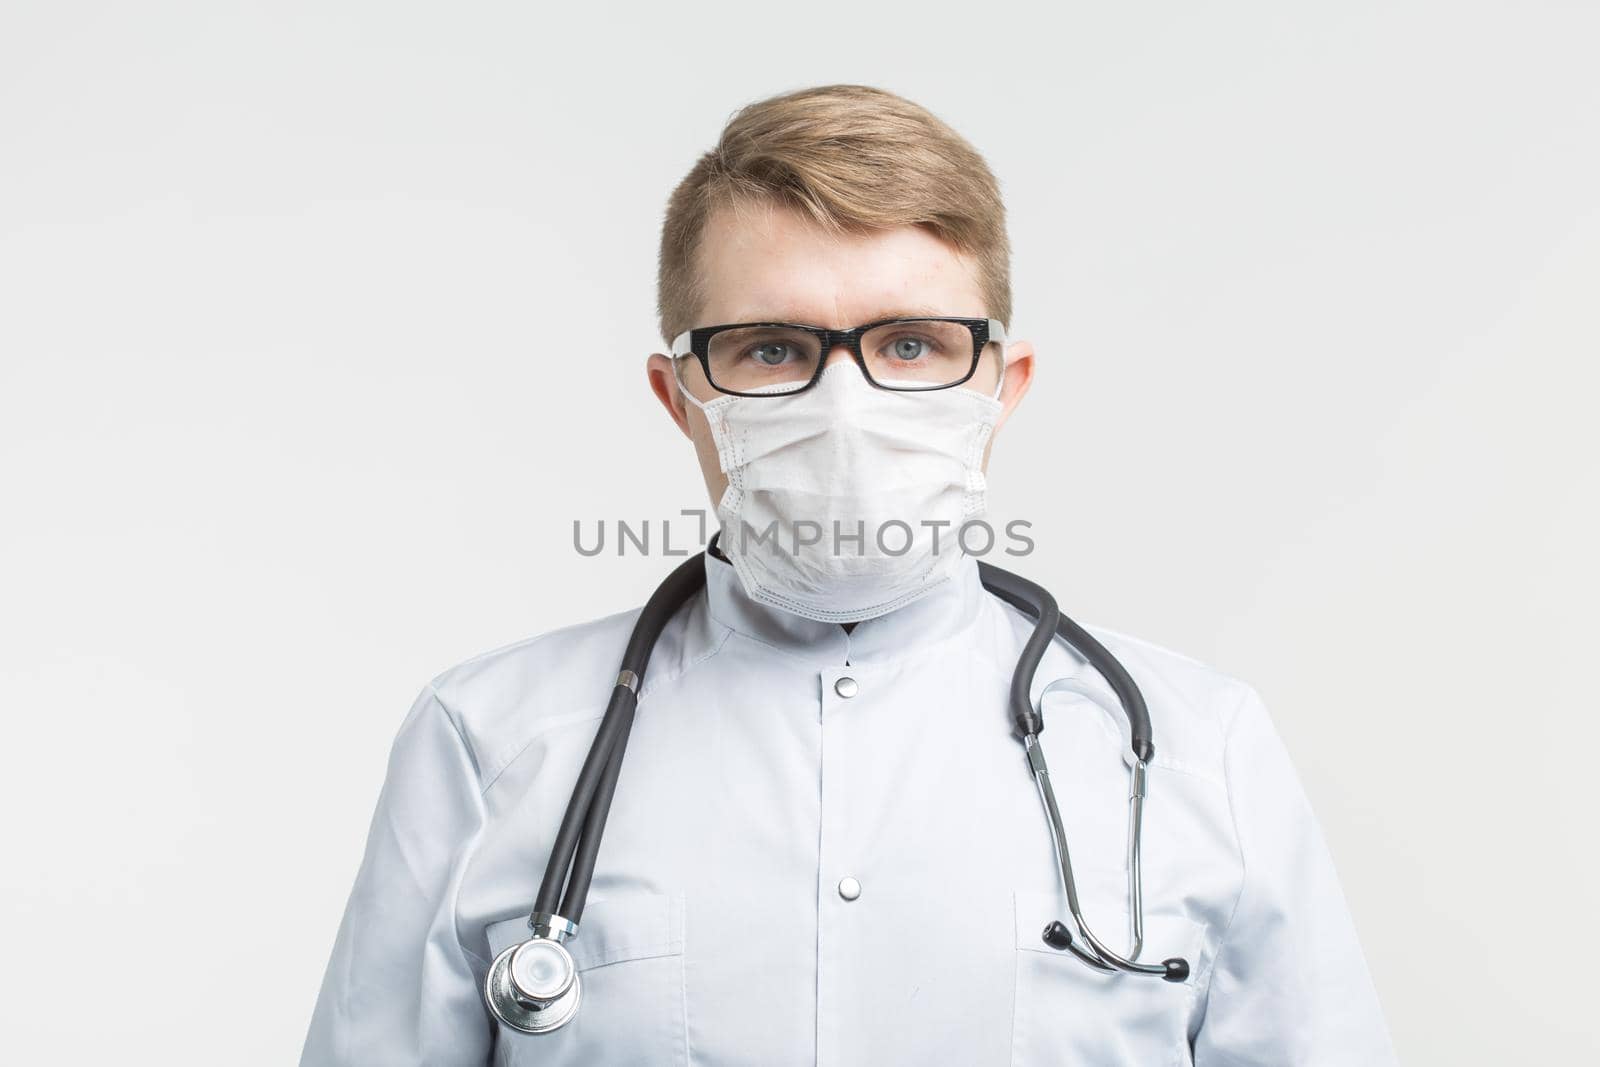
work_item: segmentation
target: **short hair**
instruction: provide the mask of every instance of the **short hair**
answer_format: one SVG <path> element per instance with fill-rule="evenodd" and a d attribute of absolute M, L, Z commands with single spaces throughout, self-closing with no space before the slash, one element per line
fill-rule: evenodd
<path fill-rule="evenodd" d="M 666 343 L 693 326 L 705 294 L 697 257 L 707 219 L 718 207 L 765 203 L 792 207 L 833 233 L 864 234 L 877 229 L 919 224 L 973 259 L 987 316 L 1011 324 L 1010 249 L 999 185 L 983 158 L 966 140 L 928 110 L 890 91 L 858 84 L 833 84 L 788 92 L 744 106 L 727 123 L 716 146 L 703 155 L 671 194 L 663 224 L 658 264 L 658 317 Z"/>

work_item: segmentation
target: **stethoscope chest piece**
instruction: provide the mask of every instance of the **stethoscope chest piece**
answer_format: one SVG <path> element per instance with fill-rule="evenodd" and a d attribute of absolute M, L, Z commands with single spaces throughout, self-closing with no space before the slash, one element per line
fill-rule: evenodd
<path fill-rule="evenodd" d="M 581 981 L 570 953 L 560 942 L 552 938 L 536 936 L 504 950 L 493 961 L 485 981 L 486 1000 L 495 1016 L 508 1027 L 529 1034 L 547 1033 L 564 1025 L 576 1014 L 581 996 Z"/>

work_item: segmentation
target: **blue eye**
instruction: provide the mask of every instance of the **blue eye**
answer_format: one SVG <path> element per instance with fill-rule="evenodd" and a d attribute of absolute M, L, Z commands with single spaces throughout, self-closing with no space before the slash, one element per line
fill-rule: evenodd
<path fill-rule="evenodd" d="M 892 347 L 892 352 L 895 359 L 908 362 L 923 358 L 929 354 L 930 343 L 925 339 L 916 337 L 907 336 L 894 340 Z"/>
<path fill-rule="evenodd" d="M 768 343 L 752 347 L 748 352 L 758 361 L 769 366 L 777 366 L 782 364 L 791 353 L 793 347 L 785 343 Z"/>

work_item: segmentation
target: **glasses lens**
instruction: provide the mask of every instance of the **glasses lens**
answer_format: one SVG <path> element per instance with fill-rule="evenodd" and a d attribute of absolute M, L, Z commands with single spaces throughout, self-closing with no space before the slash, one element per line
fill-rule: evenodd
<path fill-rule="evenodd" d="M 803 331 L 781 327 L 742 327 L 718 332 L 710 338 L 708 358 L 711 383 L 718 389 L 745 392 L 760 391 L 773 396 L 801 389 L 812 379 L 821 356 L 820 344 L 816 336 Z"/>
<path fill-rule="evenodd" d="M 966 324 L 934 320 L 907 320 L 873 328 L 862 336 L 861 349 L 869 376 L 877 384 L 886 388 L 909 390 L 940 388 L 962 381 L 973 369 L 974 336 Z"/>

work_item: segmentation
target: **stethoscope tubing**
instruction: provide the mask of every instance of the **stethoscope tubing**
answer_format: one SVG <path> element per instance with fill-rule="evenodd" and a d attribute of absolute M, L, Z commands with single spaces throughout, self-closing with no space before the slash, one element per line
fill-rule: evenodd
<path fill-rule="evenodd" d="M 1136 959 L 1142 945 L 1142 892 L 1138 862 L 1144 769 L 1154 752 L 1147 708 L 1135 682 L 1113 655 L 1075 622 L 1061 614 L 1054 597 L 1037 584 L 994 565 L 978 561 L 982 586 L 1035 621 L 1015 669 L 1009 694 L 1015 733 L 1023 740 L 1031 768 L 1047 810 L 1072 917 L 1087 949 L 1069 938 L 1065 947 L 1096 969 L 1160 975 L 1179 982 L 1189 971 L 1183 960 L 1167 960 L 1163 965 L 1139 964 L 1112 951 L 1086 926 L 1079 903 L 1064 831 L 1038 739 L 1045 722 L 1030 697 L 1033 677 L 1055 635 L 1060 635 L 1102 675 L 1118 697 L 1129 722 L 1136 781 L 1130 800 L 1130 905 L 1133 909 L 1134 945 L 1130 955 Z M 584 761 L 554 841 L 530 921 L 536 932 L 576 928 L 580 920 L 621 769 L 643 679 L 656 641 L 673 615 L 703 587 L 705 580 L 704 552 L 686 559 L 651 595 L 635 624 L 594 743 Z"/>
<path fill-rule="evenodd" d="M 622 659 L 622 664 L 595 740 L 583 764 L 552 847 L 530 922 L 537 924 L 541 914 L 557 914 L 576 926 L 581 916 L 623 760 L 641 685 L 654 647 L 671 616 L 703 587 L 705 580 L 704 552 L 696 554 L 677 567 L 649 598 L 633 628 Z"/>
<path fill-rule="evenodd" d="M 1121 663 L 1096 639 L 1070 618 L 1060 613 L 1053 595 L 1036 583 L 981 560 L 977 563 L 983 587 L 1036 621 L 1035 626 L 1014 673 L 1011 693 L 1015 731 L 1019 739 L 1043 732 L 1043 717 L 1035 711 L 1030 697 L 1032 680 L 1054 631 L 1083 656 L 1114 691 L 1129 721 L 1133 756 L 1147 764 L 1154 756 L 1151 725 L 1146 704 L 1138 687 Z"/>

